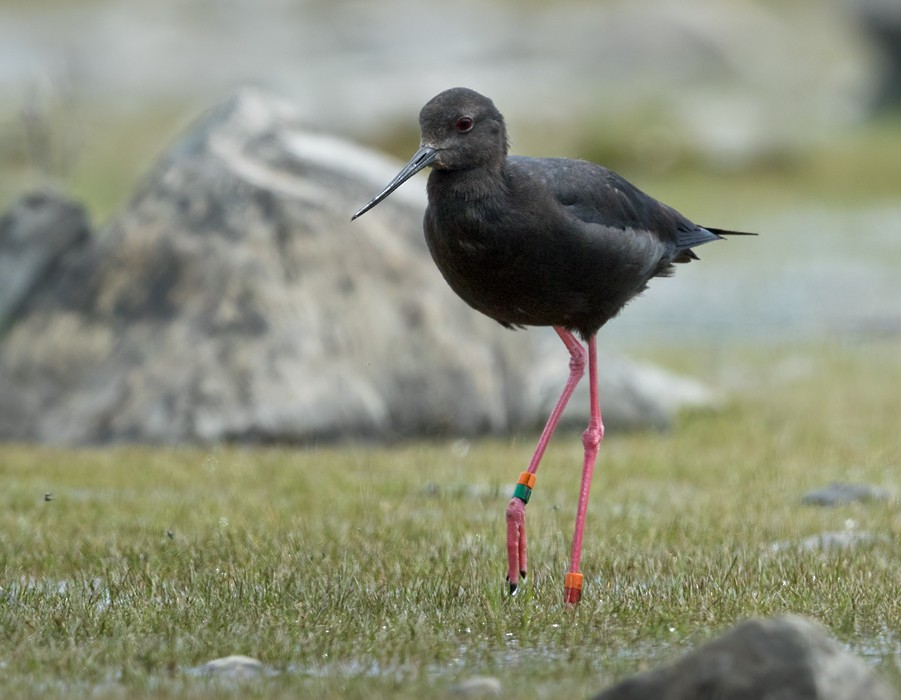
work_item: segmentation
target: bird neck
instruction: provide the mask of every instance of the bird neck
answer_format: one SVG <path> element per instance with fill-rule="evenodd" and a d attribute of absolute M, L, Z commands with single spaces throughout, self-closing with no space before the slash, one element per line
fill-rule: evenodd
<path fill-rule="evenodd" d="M 491 164 L 487 164 L 473 168 L 458 170 L 445 170 L 433 169 L 428 180 L 427 191 L 430 202 L 446 201 L 465 202 L 475 202 L 489 200 L 500 200 L 507 196 L 509 191 L 503 176 L 502 169 Z"/>

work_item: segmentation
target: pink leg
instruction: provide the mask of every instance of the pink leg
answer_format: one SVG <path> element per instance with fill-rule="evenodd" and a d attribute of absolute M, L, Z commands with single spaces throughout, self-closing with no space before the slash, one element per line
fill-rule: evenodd
<path fill-rule="evenodd" d="M 584 457 L 583 468 L 569 571 L 565 578 L 564 601 L 570 605 L 580 602 L 582 587 L 582 576 L 579 571 L 584 529 L 591 483 L 599 446 L 604 434 L 604 430 L 598 398 L 597 373 L 596 338 L 592 336 L 588 342 L 588 356 L 591 406 L 590 411 L 590 421 L 588 427 L 583 434 Z"/>
<path fill-rule="evenodd" d="M 560 327 L 553 327 L 570 352 L 570 374 L 565 387 L 546 423 L 526 472 L 522 473 L 513 498 L 509 502 L 506 510 L 508 566 L 507 580 L 509 584 L 510 593 L 515 593 L 519 583 L 520 576 L 526 577 L 526 551 L 525 506 L 530 494 L 535 474 L 552 435 L 569 400 L 578 383 L 584 374 L 586 355 L 584 347 L 572 333 Z"/>

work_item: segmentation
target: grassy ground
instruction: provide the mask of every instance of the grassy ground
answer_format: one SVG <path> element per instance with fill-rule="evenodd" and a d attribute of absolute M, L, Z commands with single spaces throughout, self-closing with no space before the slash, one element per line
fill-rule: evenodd
<path fill-rule="evenodd" d="M 585 600 L 575 611 L 561 605 L 562 583 L 575 503 L 580 446 L 577 435 L 560 436 L 551 445 L 529 508 L 531 577 L 524 595 L 508 600 L 501 595 L 503 510 L 513 480 L 528 458 L 533 438 L 412 444 L 391 449 L 360 446 L 313 449 L 122 449 L 73 451 L 25 446 L 0 446 L 0 697 L 188 697 L 441 698 L 459 679 L 488 674 L 522 698 L 587 697 L 617 678 L 673 656 L 747 616 L 793 612 L 813 616 L 895 683 L 901 686 L 901 516 L 896 501 L 826 509 L 799 505 L 803 492 L 833 480 L 860 481 L 898 488 L 901 459 L 897 417 L 901 414 L 901 346 L 894 340 L 860 345 L 749 351 L 712 370 L 747 387 L 722 412 L 686 415 L 673 433 L 609 434 L 602 447 L 584 558 Z M 770 544 L 848 528 L 885 535 L 887 540 L 846 552 L 772 551 Z M 242 653 L 262 659 L 270 673 L 252 683 L 223 685 L 188 672 L 208 659 Z M 707 359 L 687 354 L 676 362 L 687 371 Z"/>

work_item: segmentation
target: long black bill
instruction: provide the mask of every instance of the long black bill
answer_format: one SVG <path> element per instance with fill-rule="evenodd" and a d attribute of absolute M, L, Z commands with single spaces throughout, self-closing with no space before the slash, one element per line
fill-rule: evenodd
<path fill-rule="evenodd" d="M 352 221 L 365 213 L 374 207 L 383 200 L 408 179 L 421 170 L 429 165 L 434 161 L 438 154 L 437 150 L 428 146 L 422 146 L 398 174 L 391 181 L 387 186 L 363 207 L 352 216 Z"/>

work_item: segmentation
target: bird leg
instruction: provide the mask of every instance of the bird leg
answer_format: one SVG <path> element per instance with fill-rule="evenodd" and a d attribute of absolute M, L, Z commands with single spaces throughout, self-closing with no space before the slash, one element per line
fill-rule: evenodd
<path fill-rule="evenodd" d="M 598 397 L 597 357 L 596 352 L 596 337 L 592 336 L 588 342 L 588 356 L 590 391 L 590 422 L 582 437 L 584 452 L 583 468 L 573 541 L 570 567 L 565 579 L 564 602 L 570 605 L 578 603 L 581 597 L 583 575 L 579 571 L 583 536 L 591 483 L 599 446 L 604 434 L 604 430 Z"/>
<path fill-rule="evenodd" d="M 520 577 L 526 578 L 526 551 L 525 506 L 529 499 L 537 470 L 551 437 L 570 398 L 578 383 L 584 374 L 586 359 L 586 350 L 575 336 L 564 328 L 555 326 L 555 330 L 570 352 L 570 374 L 562 393 L 548 419 L 526 471 L 522 473 L 506 510 L 508 567 L 507 578 L 510 593 L 515 595 Z M 596 388 L 594 395 L 596 400 Z"/>

